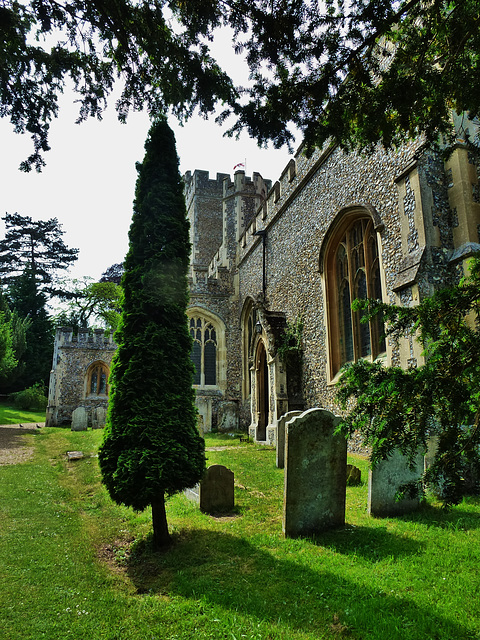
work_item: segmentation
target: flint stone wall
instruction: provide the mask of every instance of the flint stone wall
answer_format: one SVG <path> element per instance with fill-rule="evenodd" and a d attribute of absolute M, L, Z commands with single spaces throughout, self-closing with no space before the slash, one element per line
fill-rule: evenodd
<path fill-rule="evenodd" d="M 108 399 L 107 395 L 88 394 L 86 379 L 90 366 L 96 362 L 102 362 L 110 369 L 113 356 L 118 346 L 110 338 L 105 338 L 104 330 L 96 330 L 92 333 L 87 330 L 80 331 L 78 337 L 73 335 L 72 329 L 68 327 L 57 328 L 55 339 L 52 369 L 50 375 L 49 393 L 46 422 L 47 426 L 58 426 L 71 423 L 72 419 L 72 414 L 78 407 L 82 407 L 86 410 L 88 417 L 88 426 L 93 426 L 94 413 L 97 408 L 102 408 L 106 411 L 108 404 Z"/>

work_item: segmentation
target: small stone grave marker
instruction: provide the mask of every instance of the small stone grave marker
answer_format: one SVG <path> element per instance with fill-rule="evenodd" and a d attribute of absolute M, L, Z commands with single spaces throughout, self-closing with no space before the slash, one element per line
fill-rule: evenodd
<path fill-rule="evenodd" d="M 70 451 L 68 452 L 67 453 L 67 457 L 68 461 L 72 461 L 81 459 L 85 456 L 84 455 L 82 451 Z"/>
<path fill-rule="evenodd" d="M 80 431 L 87 430 L 88 426 L 88 415 L 86 409 L 83 407 L 79 407 L 73 411 L 72 416 L 71 431 Z"/>
<path fill-rule="evenodd" d="M 398 501 L 394 500 L 396 493 L 401 485 L 417 479 L 422 474 L 424 467 L 424 454 L 418 454 L 415 463 L 414 469 L 409 469 L 407 458 L 396 449 L 388 459 L 378 462 L 374 469 L 369 471 L 368 486 L 368 513 L 373 516 L 384 517 L 398 515 L 410 512 L 419 507 L 419 499 L 405 499 Z"/>
<path fill-rule="evenodd" d="M 200 484 L 200 509 L 205 512 L 210 514 L 231 512 L 234 507 L 234 473 L 226 467 L 222 465 L 212 465 L 207 470 Z"/>
<path fill-rule="evenodd" d="M 361 470 L 357 467 L 351 464 L 347 464 L 346 474 L 347 486 L 353 486 L 361 484 Z"/>
<path fill-rule="evenodd" d="M 104 428 L 106 419 L 106 410 L 104 406 L 100 406 L 95 408 L 93 415 L 92 422 L 92 427 L 95 429 L 99 429 Z"/>
<path fill-rule="evenodd" d="M 295 410 L 286 413 L 279 418 L 277 425 L 277 431 L 276 454 L 276 464 L 277 468 L 284 468 L 285 462 L 285 424 L 296 416 L 300 415 L 303 412 Z"/>

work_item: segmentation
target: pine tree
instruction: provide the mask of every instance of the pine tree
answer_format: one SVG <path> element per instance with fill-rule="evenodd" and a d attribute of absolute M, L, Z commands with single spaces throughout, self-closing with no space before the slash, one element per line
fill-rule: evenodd
<path fill-rule="evenodd" d="M 57 271 L 66 269 L 77 260 L 79 251 L 75 248 L 68 248 L 63 241 L 62 237 L 65 233 L 57 219 L 53 218 L 46 221 L 35 221 L 29 216 L 22 216 L 17 213 L 13 214 L 6 214 L 3 218 L 6 228 L 5 238 L 0 241 L 0 276 L 3 284 L 10 285 L 25 274 L 27 269 L 34 278 L 37 288 L 48 294 L 54 295 L 58 293 L 54 280 Z"/>
<path fill-rule="evenodd" d="M 163 118 L 152 126 L 145 144 L 146 153 L 143 163 L 137 166 L 138 174 L 132 224 L 129 233 L 130 242 L 123 279 L 124 299 L 120 327 L 115 336 L 118 346 L 110 379 L 111 389 L 107 424 L 99 458 L 103 481 L 114 500 L 139 510 L 152 506 L 154 545 L 160 547 L 169 543 L 169 536 L 165 510 L 165 497 L 195 485 L 200 480 L 205 468 L 204 442 L 197 432 L 192 380 L 193 368 L 190 358 L 191 342 L 187 327 L 186 308 L 188 300 L 187 277 L 190 249 L 184 199 L 173 134 Z"/>

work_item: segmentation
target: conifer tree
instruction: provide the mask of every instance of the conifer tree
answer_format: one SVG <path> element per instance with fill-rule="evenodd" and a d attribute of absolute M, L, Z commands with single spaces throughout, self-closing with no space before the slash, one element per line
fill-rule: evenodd
<path fill-rule="evenodd" d="M 387 458 L 398 448 L 412 463 L 418 452 L 425 453 L 428 443 L 435 444 L 432 461 L 421 478 L 400 488 L 400 494 L 413 495 L 423 492 L 424 487 L 434 487 L 445 506 L 459 503 L 465 495 L 480 491 L 480 333 L 478 321 L 480 314 L 480 254 L 470 262 L 470 273 L 455 286 L 443 288 L 413 307 L 404 307 L 373 301 L 356 301 L 353 309 L 365 311 L 365 320 L 379 312 L 386 323 L 386 333 L 396 342 L 410 334 L 422 345 L 425 364 L 404 369 L 396 366 L 388 367 L 377 361 L 372 363 L 362 359 L 345 367 L 339 382 L 338 401 L 348 411 L 339 429 L 348 437 L 358 430 L 371 448 L 372 465 Z"/>
<path fill-rule="evenodd" d="M 114 500 L 139 510 L 152 506 L 154 545 L 160 547 L 169 543 L 169 537 L 165 509 L 165 497 L 195 485 L 201 479 L 205 466 L 204 442 L 197 432 L 192 380 L 193 366 L 190 359 L 191 341 L 187 326 L 186 309 L 188 298 L 187 277 L 190 249 L 185 205 L 173 134 L 163 117 L 153 125 L 145 144 L 146 151 L 143 163 L 137 165 L 138 175 L 132 222 L 129 233 L 130 242 L 122 282 L 124 297 L 120 326 L 114 337 L 119 345 L 110 377 L 111 389 L 107 424 L 99 458 L 103 481 Z"/>
<path fill-rule="evenodd" d="M 54 325 L 46 310 L 47 299 L 44 293 L 39 289 L 35 271 L 28 265 L 22 274 L 13 281 L 8 291 L 8 295 L 10 303 L 17 316 L 22 319 L 24 324 L 26 345 L 20 360 L 21 367 L 16 378 L 12 377 L 1 387 L 3 392 L 27 388 L 33 384 L 39 382 L 47 386 L 51 369 L 54 338 Z"/>

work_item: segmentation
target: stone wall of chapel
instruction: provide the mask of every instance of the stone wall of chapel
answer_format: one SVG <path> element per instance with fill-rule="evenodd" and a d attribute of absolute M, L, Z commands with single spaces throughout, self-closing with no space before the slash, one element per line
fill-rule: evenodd
<path fill-rule="evenodd" d="M 387 301 L 395 302 L 394 283 L 403 254 L 398 191 L 395 179 L 408 169 L 421 143 L 412 142 L 396 152 L 387 152 L 381 149 L 367 158 L 354 153 L 346 155 L 337 149 L 316 152 L 310 160 L 299 154 L 294 165 L 289 165 L 269 195 L 266 208 L 259 212 L 242 239 L 239 260 L 239 295 L 240 307 L 248 296 L 254 296 L 261 290 L 262 272 L 262 243 L 252 235 L 255 230 L 267 229 L 266 270 L 266 285 L 267 307 L 270 311 L 286 313 L 287 321 L 293 322 L 299 315 L 303 317 L 304 375 L 304 396 L 307 407 L 320 406 L 335 411 L 334 390 L 327 380 L 327 347 L 324 291 L 318 262 L 321 243 L 334 218 L 341 209 L 354 204 L 374 207 L 384 224 L 381 234 L 381 250 L 385 276 Z"/>
<path fill-rule="evenodd" d="M 54 352 L 54 361 L 50 377 L 49 400 L 47 411 L 47 426 L 54 426 L 71 423 L 72 411 L 81 406 L 86 407 L 90 423 L 92 410 L 97 407 L 101 406 L 106 408 L 108 403 L 107 396 L 86 395 L 85 390 L 86 376 L 90 365 L 98 361 L 105 363 L 109 369 L 117 346 L 109 339 L 104 339 L 104 332 L 97 330 L 93 335 L 83 331 L 80 336 L 80 340 L 72 335 L 71 329 L 57 329 Z"/>

